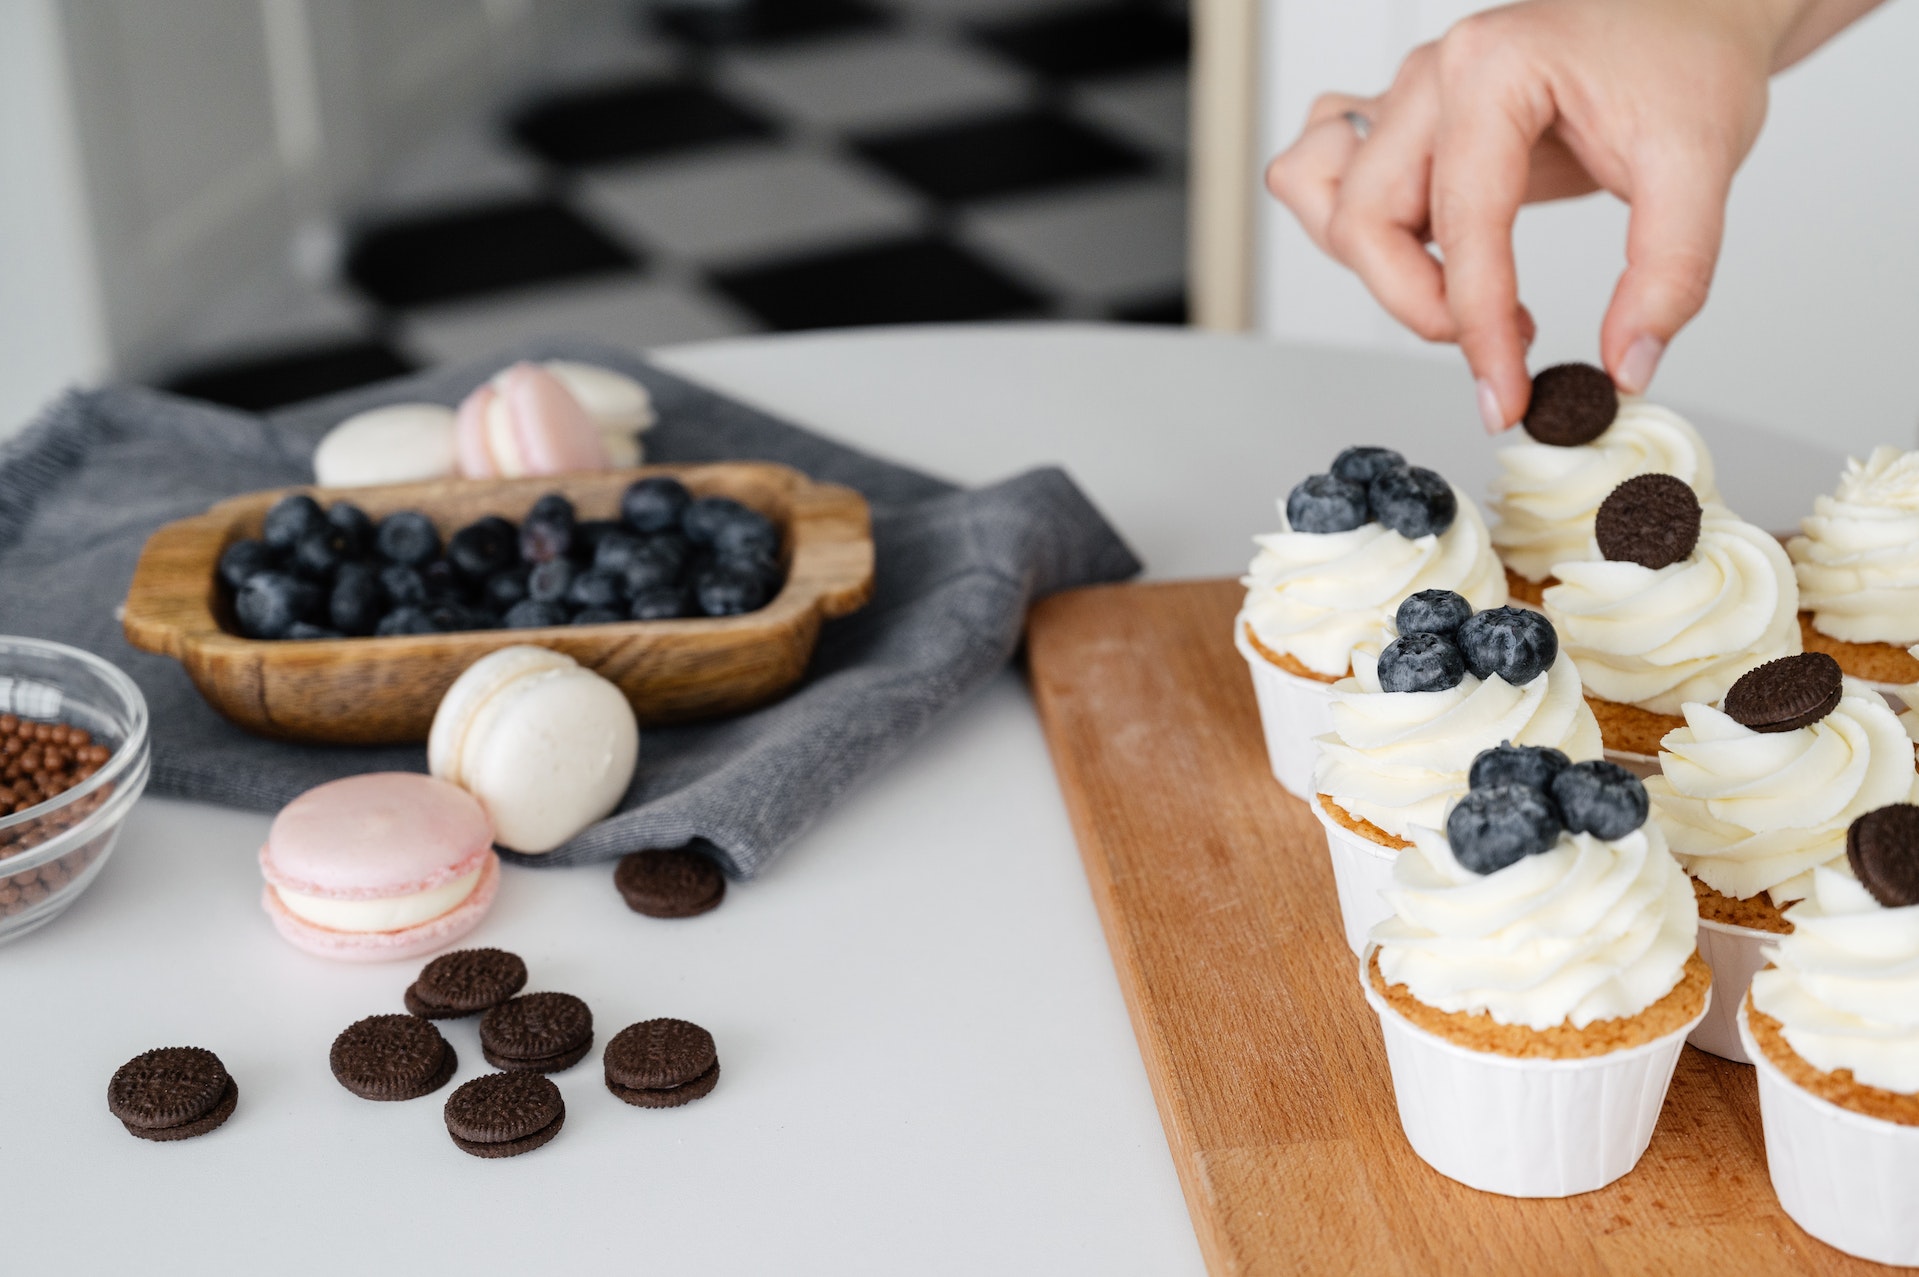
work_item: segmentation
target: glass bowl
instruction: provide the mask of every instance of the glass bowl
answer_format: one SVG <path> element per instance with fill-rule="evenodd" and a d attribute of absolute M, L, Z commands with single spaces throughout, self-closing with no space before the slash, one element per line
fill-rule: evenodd
<path fill-rule="evenodd" d="M 0 817 L 0 944 L 43 926 L 71 905 L 94 879 L 111 853 L 126 816 L 149 780 L 149 716 L 142 693 L 126 674 L 97 656 L 62 644 L 27 638 L 0 637 L 0 714 L 35 722 L 61 723 L 89 731 L 93 743 L 111 748 L 111 756 L 91 775 L 73 787 L 31 807 Z"/>

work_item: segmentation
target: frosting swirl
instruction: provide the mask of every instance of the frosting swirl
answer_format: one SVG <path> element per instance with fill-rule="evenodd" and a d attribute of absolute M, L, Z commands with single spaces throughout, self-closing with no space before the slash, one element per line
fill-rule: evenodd
<path fill-rule="evenodd" d="M 1754 1007 L 1779 1021 L 1785 1038 L 1796 1053 L 1822 1071 L 1850 1069 L 1856 1082 L 1904 1094 L 1919 1092 L 1919 906 L 1884 908 L 1854 879 L 1822 867 L 1812 875 L 1811 895 L 1785 912 L 1795 930 L 1764 950 L 1774 965 L 1755 974 L 1750 988 Z"/>
<path fill-rule="evenodd" d="M 1553 848 L 1482 877 L 1458 864 L 1444 835 L 1431 828 L 1415 828 L 1412 848 L 1397 857 L 1394 889 L 1384 892 L 1396 915 L 1373 928 L 1381 974 L 1391 983 L 1403 983 L 1420 1002 L 1447 1012 L 1488 1013 L 1496 1022 L 1544 1030 L 1565 1023 L 1579 1029 L 1595 1021 L 1636 1015 L 1673 990 L 1696 946 L 1697 908 L 1689 881 L 1671 856 L 1657 826 L 1649 822 L 1622 838 L 1609 842 L 1584 833 L 1563 833 Z"/>
<path fill-rule="evenodd" d="M 1796 586 L 1787 554 L 1773 537 L 1720 507 L 1706 507 L 1697 546 L 1687 559 L 1656 570 L 1632 562 L 1596 560 L 1560 563 L 1554 570 L 1561 583 L 1544 591 L 1544 610 L 1573 657 L 1585 686 L 1599 698 L 1675 715 L 1686 702 L 1718 702 L 1743 673 L 1769 660 L 1801 652 Z"/>
<path fill-rule="evenodd" d="M 1383 692 L 1377 679 L 1377 652 L 1367 647 L 1353 654 L 1354 675 L 1334 685 L 1331 713 L 1335 731 L 1321 737 L 1315 777 L 1318 792 L 1326 793 L 1345 810 L 1398 837 L 1409 839 L 1415 826 L 1441 827 L 1449 802 L 1466 792 L 1472 759 L 1503 742 L 1556 747 L 1576 761 L 1599 758 L 1603 752 L 1597 722 L 1583 698 L 1577 672 L 1563 650 L 1546 672 L 1517 689 L 1497 675 L 1483 681 L 1468 673 L 1459 685 L 1440 692 Z"/>
<path fill-rule="evenodd" d="M 1855 818 L 1890 803 L 1909 801 L 1916 779 L 1912 742 L 1886 702 L 1866 684 L 1848 677 L 1838 706 L 1819 722 L 1790 731 L 1759 734 L 1718 709 L 1697 703 L 1684 706 L 1686 725 L 1667 734 L 1661 743 L 1661 774 L 1645 780 L 1654 815 L 1682 867 L 1723 895 L 1745 900 L 1767 891 L 1776 905 L 1802 898 L 1810 888 L 1810 873 L 1820 865 L 1846 871 L 1846 830 Z"/>
<path fill-rule="evenodd" d="M 1813 613 L 1813 626 L 1821 633 L 1849 642 L 1886 642 L 1903 646 L 1919 638 L 1919 454 L 1881 445 L 1863 462 L 1849 458 L 1834 495 L 1816 497 L 1813 514 L 1801 521 L 1802 535 L 1790 539 L 1787 548 L 1797 574 L 1802 608 Z"/>
<path fill-rule="evenodd" d="M 1573 447 L 1551 446 L 1523 438 L 1497 451 L 1500 473 L 1491 484 L 1489 505 L 1496 516 L 1490 538 L 1508 567 L 1535 583 L 1549 577 L 1560 562 L 1597 558 L 1592 539 L 1597 508 L 1621 481 L 1644 473 L 1672 474 L 1691 485 L 1705 506 L 1719 503 L 1710 454 L 1696 430 L 1678 414 L 1637 397 L 1621 395 L 1619 411 L 1612 424 L 1592 443 Z"/>

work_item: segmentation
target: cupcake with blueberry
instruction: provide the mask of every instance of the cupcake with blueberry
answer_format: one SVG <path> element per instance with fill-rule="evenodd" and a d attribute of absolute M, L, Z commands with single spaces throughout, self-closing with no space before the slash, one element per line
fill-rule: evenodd
<path fill-rule="evenodd" d="M 1578 676 L 1543 615 L 1526 609 L 1503 607 L 1476 612 L 1461 595 L 1429 590 L 1407 598 L 1395 614 L 1393 640 L 1377 654 L 1356 653 L 1354 675 L 1333 687 L 1332 730 L 1320 739 L 1313 806 L 1326 832 L 1348 942 L 1358 952 L 1371 925 L 1389 912 L 1380 895 L 1417 827 L 1439 828 L 1449 803 L 1468 790 L 1473 762 L 1486 751 L 1515 746 L 1546 748 L 1563 760 L 1595 759 L 1603 753 L 1598 727 L 1582 696 Z"/>
<path fill-rule="evenodd" d="M 1491 485 L 1492 542 L 1506 566 L 1511 597 L 1536 606 L 1544 589 L 1556 583 L 1554 568 L 1558 563 L 1592 558 L 1594 525 L 1600 504 L 1622 481 L 1643 474 L 1670 474 L 1690 486 L 1703 504 L 1719 504 L 1711 457 L 1698 432 L 1679 415 L 1635 396 L 1619 397 L 1609 376 L 1600 368 L 1576 363 L 1546 368 L 1534 378 L 1530 406 L 1523 421 L 1524 435 L 1497 452 L 1500 472 Z"/>
<path fill-rule="evenodd" d="M 1722 993 L 1718 1009 L 1693 1035 L 1693 1045 L 1726 1058 L 1745 1061 L 1733 1017 L 1766 945 L 1793 930 L 1788 905 L 1809 895 L 1817 870 L 1844 871 L 1848 827 L 1867 811 L 1910 800 L 1919 777 L 1906 731 L 1882 697 L 1863 682 L 1843 677 L 1835 660 L 1822 653 L 1806 653 L 1769 662 L 1741 677 L 1718 706 L 1696 703 L 1684 706 L 1684 724 L 1661 742 L 1661 774 L 1648 780 L 1657 823 L 1697 892 L 1701 929 L 1699 943 Z"/>
<path fill-rule="evenodd" d="M 1816 497 L 1813 514 L 1801 521 L 1801 533 L 1786 543 L 1799 585 L 1802 638 L 1806 649 L 1833 655 L 1846 673 L 1887 687 L 1919 683 L 1919 660 L 1907 650 L 1919 642 L 1919 453 L 1880 446 L 1863 462 L 1850 458 L 1833 494 Z"/>
<path fill-rule="evenodd" d="M 1809 895 L 1786 912 L 1793 929 L 1766 950 L 1771 965 L 1755 975 L 1739 1020 L 1744 1045 L 1757 1066 L 1760 1105 L 1770 1177 L 1785 1213 L 1814 1237 L 1851 1255 L 1885 1264 L 1919 1267 L 1919 1213 L 1913 1210 L 1913 1185 L 1919 1182 L 1919 807 L 1901 803 L 1866 814 L 1852 824 L 1847 840 L 1847 873 L 1826 866 L 1815 871 Z"/>
<path fill-rule="evenodd" d="M 1554 569 L 1559 582 L 1543 592 L 1543 605 L 1579 670 L 1609 752 L 1650 761 L 1663 737 L 1684 725 L 1680 710 L 1688 703 L 1716 704 L 1744 673 L 1772 659 L 1801 652 L 1797 590 L 1790 562 L 1776 538 L 1719 507 L 1702 507 L 1693 489 L 1671 475 L 1642 475 L 1620 484 L 1602 503 L 1595 521 L 1596 559 L 1564 562 Z"/>
<path fill-rule="evenodd" d="M 1360 969 L 1365 994 L 1381 1021 L 1403 1129 L 1414 1150 L 1439 1172 L 1478 1189 L 1520 1197 L 1557 1197 L 1594 1190 L 1630 1172 L 1647 1146 L 1685 1037 L 1710 1003 L 1711 973 L 1695 952 L 1696 911 L 1691 888 L 1648 815 L 1648 793 L 1634 775 L 1603 759 L 1570 764 L 1550 750 L 1508 748 L 1473 764 L 1474 787 L 1451 808 L 1441 830 L 1417 827 L 1386 894 L 1392 915 L 1374 928 Z"/>
<path fill-rule="evenodd" d="M 1302 796 L 1310 792 L 1314 738 L 1328 729 L 1332 685 L 1353 672 L 1356 651 L 1384 647 L 1394 610 L 1409 594 L 1432 589 L 1454 591 L 1482 609 L 1506 602 L 1504 576 L 1472 501 L 1430 469 L 1408 465 L 1399 453 L 1379 447 L 1353 447 L 1340 452 L 1329 473 L 1312 475 L 1293 488 L 1282 507 L 1283 530 L 1254 538 L 1259 549 L 1244 579 L 1248 594 L 1235 622 L 1235 640 L 1251 671 L 1274 774 L 1289 791 Z"/>

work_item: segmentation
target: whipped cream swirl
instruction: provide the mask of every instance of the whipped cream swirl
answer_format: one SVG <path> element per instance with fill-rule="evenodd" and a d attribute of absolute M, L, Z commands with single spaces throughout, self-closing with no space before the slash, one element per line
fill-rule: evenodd
<path fill-rule="evenodd" d="M 1881 445 L 1863 462 L 1850 458 L 1833 495 L 1816 497 L 1813 514 L 1801 521 L 1802 535 L 1790 539 L 1787 547 L 1797 574 L 1802 608 L 1812 613 L 1814 627 L 1822 633 L 1851 643 L 1884 642 L 1903 646 L 1919 639 L 1919 454 Z"/>
<path fill-rule="evenodd" d="M 1618 414 L 1605 432 L 1587 445 L 1557 447 L 1522 438 L 1497 451 L 1500 473 L 1491 484 L 1489 505 L 1496 516 L 1490 538 L 1508 567 L 1535 583 L 1552 575 L 1558 563 L 1599 557 L 1593 542 L 1596 510 L 1620 482 L 1643 473 L 1671 474 L 1692 486 L 1704 505 L 1719 504 L 1711 457 L 1698 432 L 1678 414 L 1633 396 L 1621 396 Z"/>
<path fill-rule="evenodd" d="M 1780 905 L 1806 896 L 1814 869 L 1823 866 L 1846 872 L 1846 829 L 1857 817 L 1891 803 L 1910 801 L 1917 778 L 1912 742 L 1884 699 L 1864 683 L 1848 678 L 1838 706 L 1820 722 L 1791 731 L 1759 734 L 1703 703 L 1684 706 L 1685 727 L 1673 730 L 1662 740 L 1661 773 L 1646 780 L 1654 817 L 1683 868 L 1722 895 L 1746 900 L 1766 891 Z"/>
<path fill-rule="evenodd" d="M 1563 833 L 1554 848 L 1482 877 L 1458 864 L 1444 835 L 1433 829 L 1416 828 L 1412 848 L 1397 857 L 1394 888 L 1383 893 L 1396 915 L 1373 928 L 1381 973 L 1389 983 L 1402 983 L 1423 1003 L 1448 1012 L 1489 1013 L 1497 1023 L 1543 1029 L 1637 1015 L 1674 989 L 1696 945 L 1697 909 L 1689 882 L 1669 853 L 1657 826 L 1650 822 L 1622 838 L 1608 842 L 1584 833 Z"/>
<path fill-rule="evenodd" d="M 1582 694 L 1578 674 L 1563 649 L 1550 669 L 1517 689 L 1497 675 L 1482 681 L 1469 673 L 1458 686 L 1439 692 L 1383 692 L 1377 677 L 1377 652 L 1364 648 L 1353 655 L 1354 675 L 1333 685 L 1333 732 L 1321 737 L 1315 785 L 1347 811 L 1400 838 L 1411 838 L 1415 826 L 1442 827 L 1449 802 L 1468 791 L 1468 769 L 1477 755 L 1504 742 L 1558 748 L 1576 762 L 1603 756 L 1598 725 Z"/>
<path fill-rule="evenodd" d="M 1458 513 L 1444 533 L 1410 539 L 1376 521 L 1346 532 L 1317 534 L 1293 532 L 1280 505 L 1283 532 L 1254 537 L 1258 550 L 1242 583 L 1249 588 L 1241 616 L 1265 648 L 1294 657 L 1314 671 L 1334 678 L 1348 673 L 1355 648 L 1364 642 L 1382 646 L 1392 638 L 1387 629 L 1399 604 L 1411 593 L 1441 588 L 1461 594 L 1478 610 L 1506 604 L 1506 581 L 1482 519 L 1472 501 L 1454 486 Z"/>
<path fill-rule="evenodd" d="M 1811 895 L 1785 913 L 1795 930 L 1764 950 L 1775 965 L 1755 974 L 1750 988 L 1754 1007 L 1781 1022 L 1783 1035 L 1796 1054 L 1823 1071 L 1850 1069 L 1856 1082 L 1903 1094 L 1919 1093 L 1919 906 L 1884 908 L 1855 879 L 1822 868 L 1813 874 Z"/>
<path fill-rule="evenodd" d="M 1775 538 L 1717 506 L 1706 508 L 1698 543 L 1688 559 L 1656 570 L 1626 561 L 1592 560 L 1559 564 L 1554 571 L 1561 583 L 1544 591 L 1544 610 L 1573 657 L 1586 688 L 1599 698 L 1673 715 L 1687 702 L 1717 703 L 1742 674 L 1764 662 L 1801 651 L 1797 590 L 1789 559 Z"/>

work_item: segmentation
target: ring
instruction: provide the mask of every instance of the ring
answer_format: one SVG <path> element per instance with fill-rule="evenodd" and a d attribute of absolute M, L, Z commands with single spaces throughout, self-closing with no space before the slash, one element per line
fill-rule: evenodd
<path fill-rule="evenodd" d="M 1373 122 L 1369 117 L 1356 110 L 1349 110 L 1343 113 L 1342 118 L 1352 129 L 1358 139 L 1362 142 L 1368 139 L 1372 130 Z"/>

